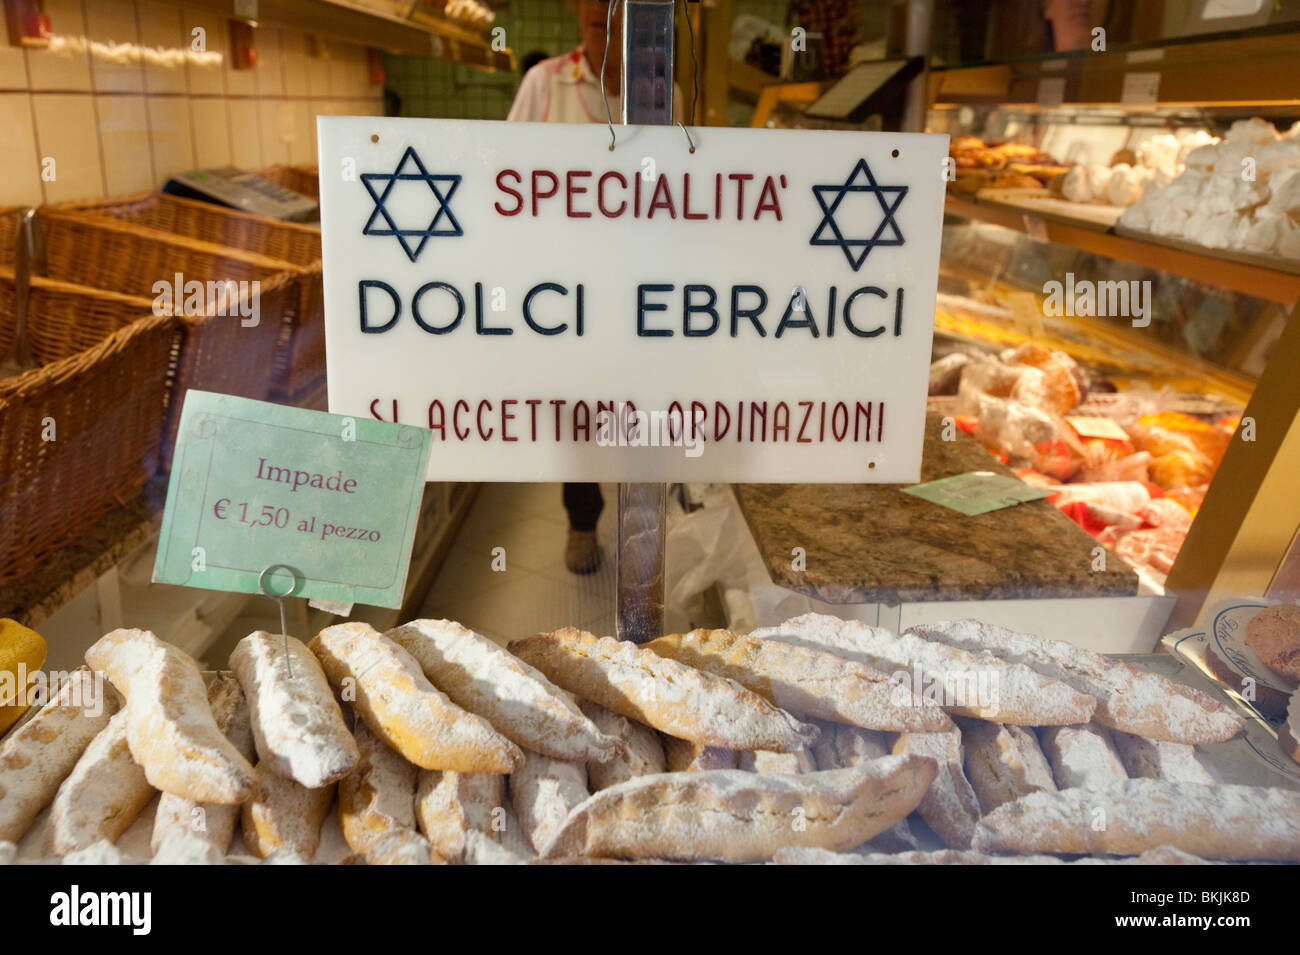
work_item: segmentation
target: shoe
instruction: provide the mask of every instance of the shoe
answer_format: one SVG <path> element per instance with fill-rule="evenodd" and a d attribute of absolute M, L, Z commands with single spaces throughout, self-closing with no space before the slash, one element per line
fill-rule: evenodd
<path fill-rule="evenodd" d="M 564 557 L 566 569 L 575 574 L 591 574 L 599 568 L 601 559 L 595 531 L 580 531 L 569 528 Z"/>

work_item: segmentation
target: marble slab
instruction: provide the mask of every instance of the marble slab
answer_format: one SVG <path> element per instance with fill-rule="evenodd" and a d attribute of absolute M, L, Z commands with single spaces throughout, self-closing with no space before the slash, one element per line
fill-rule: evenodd
<path fill-rule="evenodd" d="M 1138 575 L 1119 558 L 1106 551 L 1103 570 L 1095 570 L 1097 542 L 1045 499 L 970 517 L 902 492 L 902 485 L 868 484 L 734 484 L 735 494 L 774 583 L 827 602 L 840 604 L 1079 597 L 1130 596 L 1138 594 Z M 922 467 L 922 483 L 979 469 L 1014 475 L 967 435 L 958 431 L 955 441 L 942 441 L 940 416 L 928 416 Z M 798 570 L 795 548 L 803 548 L 804 566 Z"/>

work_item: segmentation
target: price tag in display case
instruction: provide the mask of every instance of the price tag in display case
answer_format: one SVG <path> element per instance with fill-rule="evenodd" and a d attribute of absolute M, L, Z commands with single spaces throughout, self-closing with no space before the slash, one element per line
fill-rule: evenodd
<path fill-rule="evenodd" d="M 1064 100 L 1066 88 L 1066 77 L 1041 77 L 1038 81 L 1036 92 L 1036 104 L 1042 108 L 1053 108 L 1061 106 Z"/>
<path fill-rule="evenodd" d="M 946 135 L 698 128 L 619 126 L 613 151 L 605 125 L 322 117 L 319 129 L 330 410 L 400 422 L 431 433 L 430 479 L 530 481 L 695 481 L 908 482 L 919 477 L 943 205 Z"/>
<path fill-rule="evenodd" d="M 1015 478 L 989 471 L 975 471 L 961 474 L 902 489 L 906 493 L 970 516 L 986 513 L 1050 496 L 1048 491 L 1030 486 Z"/>
<path fill-rule="evenodd" d="M 1008 301 L 1011 311 L 1012 324 L 1020 333 L 1030 338 L 1042 337 L 1045 333 L 1043 322 L 1042 307 L 1037 296 L 1030 292 L 1016 291 L 1009 294 Z"/>
<path fill-rule="evenodd" d="M 1159 96 L 1159 89 L 1161 74 L 1157 72 L 1136 72 L 1125 74 L 1122 82 L 1121 103 L 1126 106 L 1145 107 L 1152 107 L 1157 104 Z"/>
<path fill-rule="evenodd" d="M 1114 421 L 1108 418 L 1089 416 L 1067 416 L 1066 420 L 1080 437 L 1086 439 L 1093 438 L 1105 440 L 1130 441 L 1129 435 Z"/>
<path fill-rule="evenodd" d="M 355 602 L 390 608 L 400 607 L 418 515 L 430 447 L 427 429 L 325 413 L 193 390 L 187 393 L 179 430 L 153 577 L 155 582 L 248 593 L 273 592 L 342 603 Z"/>
<path fill-rule="evenodd" d="M 1024 214 L 1023 219 L 1026 234 L 1032 239 L 1038 242 L 1045 242 L 1049 241 L 1047 226 L 1045 220 L 1038 216 L 1030 214 Z"/>

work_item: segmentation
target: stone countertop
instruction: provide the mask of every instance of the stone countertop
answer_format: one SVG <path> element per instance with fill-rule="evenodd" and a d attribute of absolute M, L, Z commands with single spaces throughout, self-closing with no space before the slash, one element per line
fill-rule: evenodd
<path fill-rule="evenodd" d="M 774 583 L 825 602 L 840 604 L 1077 597 L 1132 596 L 1138 592 L 1138 575 L 1119 558 L 1107 551 L 1104 570 L 1093 571 L 1094 550 L 1099 544 L 1044 498 L 972 517 L 902 492 L 903 484 L 736 484 L 735 494 Z M 928 415 L 921 473 L 921 483 L 982 469 L 1015 477 L 968 435 L 958 432 L 956 441 L 942 441 L 940 416 Z M 805 570 L 794 570 L 793 548 L 805 549 Z"/>

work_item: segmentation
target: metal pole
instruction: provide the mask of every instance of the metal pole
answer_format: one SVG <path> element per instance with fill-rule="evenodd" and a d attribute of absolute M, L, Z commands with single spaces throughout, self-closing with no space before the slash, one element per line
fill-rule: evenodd
<path fill-rule="evenodd" d="M 662 483 L 619 484 L 616 569 L 617 581 L 617 638 L 640 644 L 662 635 L 665 585 L 666 485 Z M 623 0 L 623 120 L 624 124 L 672 125 L 675 0 Z"/>
<path fill-rule="evenodd" d="M 907 56 L 921 56 L 926 58 L 925 65 L 920 74 L 912 79 L 906 94 L 905 107 L 901 125 L 901 132 L 924 132 L 928 100 L 928 64 L 934 5 L 933 0 L 908 0 L 906 25 L 905 52 Z"/>

